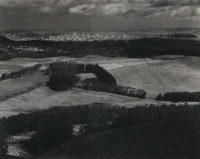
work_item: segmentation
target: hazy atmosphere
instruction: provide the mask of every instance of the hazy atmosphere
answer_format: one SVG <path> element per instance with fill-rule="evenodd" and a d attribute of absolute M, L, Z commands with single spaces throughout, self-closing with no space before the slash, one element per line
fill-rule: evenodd
<path fill-rule="evenodd" d="M 76 30 L 123 30 L 142 29 L 163 28 L 186 27 L 198 27 L 200 24 L 200 0 L 0 0 L 0 30 L 13 29 L 53 29 Z"/>

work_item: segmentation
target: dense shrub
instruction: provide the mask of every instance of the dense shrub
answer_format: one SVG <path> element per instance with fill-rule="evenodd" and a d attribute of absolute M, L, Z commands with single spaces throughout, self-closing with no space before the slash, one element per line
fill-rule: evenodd
<path fill-rule="evenodd" d="M 180 102 L 199 102 L 200 100 L 200 92 L 170 92 L 163 94 L 164 95 L 160 94 L 158 95 L 156 99 L 156 100 L 161 101 L 165 101 Z"/>
<path fill-rule="evenodd" d="M 57 72 L 51 75 L 50 78 L 49 82 L 47 82 L 47 84 L 52 90 L 61 91 L 68 89 L 69 87 L 73 87 L 78 80 L 78 77 L 74 74 L 67 71 L 61 71 Z"/>

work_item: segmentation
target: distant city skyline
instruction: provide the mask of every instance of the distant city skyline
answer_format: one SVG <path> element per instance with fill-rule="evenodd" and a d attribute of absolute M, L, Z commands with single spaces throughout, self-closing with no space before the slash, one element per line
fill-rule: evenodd
<path fill-rule="evenodd" d="M 148 29 L 165 28 L 188 27 L 200 27 L 200 0 L 0 0 L 0 30 L 25 29 L 25 30 L 38 29 L 72 30 L 127 30 Z"/>

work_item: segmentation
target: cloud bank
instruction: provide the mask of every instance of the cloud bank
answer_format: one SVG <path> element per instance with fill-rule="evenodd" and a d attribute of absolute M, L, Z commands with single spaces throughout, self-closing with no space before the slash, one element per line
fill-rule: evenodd
<path fill-rule="evenodd" d="M 0 0 L 0 16 L 21 17 L 53 17 L 65 15 L 66 16 L 80 17 L 113 18 L 138 18 L 146 20 L 156 20 L 158 21 L 163 20 L 177 22 L 175 21 L 198 22 L 200 23 L 200 0 Z"/>
<path fill-rule="evenodd" d="M 199 16 L 200 4 L 200 0 L 0 0 L 0 8 L 2 14 L 19 14 L 22 12 L 24 13 L 25 11 L 33 14 L 47 14 L 51 15 L 68 14 L 88 16 L 132 16 L 136 15 L 140 16 L 149 17 L 164 16 L 181 18 L 195 17 Z"/>

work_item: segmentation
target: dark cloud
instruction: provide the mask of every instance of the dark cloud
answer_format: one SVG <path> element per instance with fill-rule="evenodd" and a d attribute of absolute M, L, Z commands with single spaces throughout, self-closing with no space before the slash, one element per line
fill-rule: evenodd
<path fill-rule="evenodd" d="M 162 1 L 164 0 L 157 1 L 159 0 L 155 1 L 151 1 L 151 5 L 154 7 L 160 7 L 171 6 L 176 4 L 175 1 L 167 0 Z"/>
<path fill-rule="evenodd" d="M 155 7 L 159 7 L 174 6 L 187 6 L 196 5 L 200 5 L 200 0 L 152 0 L 151 3 L 152 6 Z"/>

